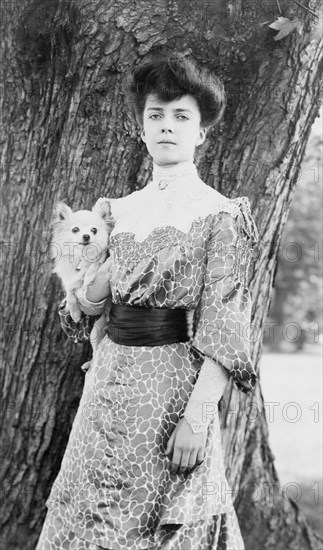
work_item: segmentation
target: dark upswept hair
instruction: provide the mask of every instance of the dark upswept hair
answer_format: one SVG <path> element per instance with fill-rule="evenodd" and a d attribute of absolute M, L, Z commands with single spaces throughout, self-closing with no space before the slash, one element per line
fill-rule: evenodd
<path fill-rule="evenodd" d="M 186 95 L 190 95 L 194 97 L 199 107 L 201 116 L 201 125 L 208 128 L 219 122 L 223 115 L 226 105 L 226 95 L 224 85 L 218 77 L 205 67 L 199 67 L 196 61 L 191 58 L 184 57 L 178 53 L 159 54 L 134 69 L 127 78 L 125 85 L 126 100 L 138 123 L 142 126 L 143 116 L 147 95 L 154 94 L 162 101 L 168 102 Z"/>

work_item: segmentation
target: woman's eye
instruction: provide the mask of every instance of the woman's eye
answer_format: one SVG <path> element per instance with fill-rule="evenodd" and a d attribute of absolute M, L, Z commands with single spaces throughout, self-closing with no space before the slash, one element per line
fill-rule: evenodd
<path fill-rule="evenodd" d="M 97 229 L 95 228 L 91 228 L 91 231 L 94 235 L 97 234 Z"/>
<path fill-rule="evenodd" d="M 188 117 L 187 117 L 184 115 L 178 115 L 177 118 L 187 120 L 189 120 Z M 162 115 L 158 114 L 154 114 L 150 115 L 150 118 L 154 119 L 154 117 L 159 117 Z"/>
<path fill-rule="evenodd" d="M 80 230 L 79 229 L 78 227 L 74 227 L 73 229 L 72 227 L 72 232 L 75 233 L 76 233 Z"/>

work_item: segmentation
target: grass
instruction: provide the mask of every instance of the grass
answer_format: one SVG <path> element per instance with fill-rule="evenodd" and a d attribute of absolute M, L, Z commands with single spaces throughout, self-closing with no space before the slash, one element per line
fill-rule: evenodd
<path fill-rule="evenodd" d="M 269 429 L 269 443 L 272 451 L 275 456 L 275 466 L 282 485 L 286 490 L 286 494 L 294 499 L 302 510 L 313 529 L 323 536 L 322 465 L 322 345 L 306 345 L 302 351 L 279 353 L 264 352 L 260 364 L 260 382 L 265 402 L 267 420 Z"/>

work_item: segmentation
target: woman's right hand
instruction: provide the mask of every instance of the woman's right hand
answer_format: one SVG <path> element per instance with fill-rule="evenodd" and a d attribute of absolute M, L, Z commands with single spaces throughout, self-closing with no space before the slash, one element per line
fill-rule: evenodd
<path fill-rule="evenodd" d="M 99 302 L 104 299 L 110 295 L 110 276 L 111 260 L 110 256 L 98 269 L 96 275 L 92 284 L 88 286 L 85 297 L 92 302 Z"/>
<path fill-rule="evenodd" d="M 207 431 L 199 433 L 193 433 L 191 426 L 183 416 L 178 422 L 167 443 L 165 455 L 168 456 L 171 462 L 170 471 L 175 474 L 182 474 L 186 471 L 190 472 L 190 471 L 203 464 L 207 437 Z"/>

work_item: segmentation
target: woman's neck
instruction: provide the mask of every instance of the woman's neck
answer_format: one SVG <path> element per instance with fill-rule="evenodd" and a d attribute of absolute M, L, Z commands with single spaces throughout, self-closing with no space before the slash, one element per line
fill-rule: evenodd
<path fill-rule="evenodd" d="M 188 160 L 174 165 L 158 165 L 155 163 L 153 163 L 153 179 L 156 180 L 162 178 L 167 178 L 167 177 L 171 178 L 192 177 L 198 177 L 197 169 L 192 158 Z"/>

